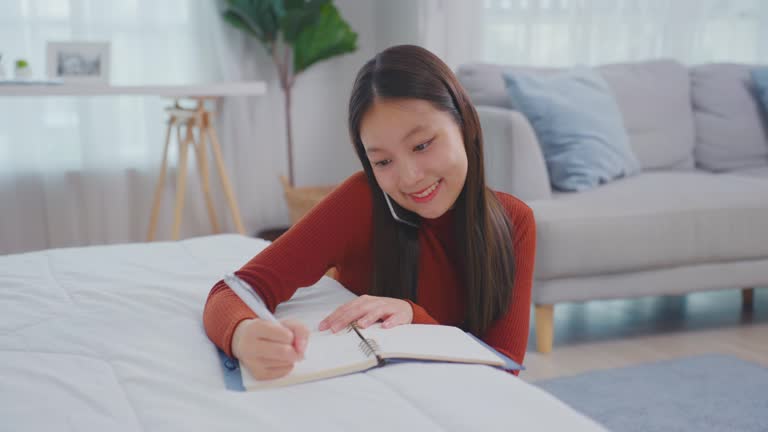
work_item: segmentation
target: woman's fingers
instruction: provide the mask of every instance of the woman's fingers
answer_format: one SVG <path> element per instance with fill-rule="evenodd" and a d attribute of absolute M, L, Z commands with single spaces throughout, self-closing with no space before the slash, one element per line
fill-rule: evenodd
<path fill-rule="evenodd" d="M 383 321 L 382 326 L 384 328 L 389 328 L 404 324 L 410 323 L 410 321 L 406 315 L 398 313 L 399 314 L 392 314 Z"/>
<path fill-rule="evenodd" d="M 262 319 L 259 323 L 260 328 L 258 330 L 259 338 L 279 343 L 287 344 L 292 342 L 294 338 L 294 333 L 292 328 L 284 323 L 288 322 L 293 324 L 294 322 L 287 320 L 280 323 L 271 322 Z"/>
<path fill-rule="evenodd" d="M 285 320 L 280 322 L 293 333 L 292 345 L 296 351 L 298 353 L 303 357 L 305 351 L 309 340 L 309 331 L 307 327 L 299 321 L 293 320 Z"/>
<path fill-rule="evenodd" d="M 382 308 L 377 308 L 367 314 L 361 318 L 357 320 L 358 325 L 362 328 L 366 328 L 372 324 L 382 319 L 386 319 L 392 316 L 391 312 L 387 311 Z"/>
<path fill-rule="evenodd" d="M 367 312 L 361 309 L 356 309 L 350 310 L 342 315 L 336 318 L 334 321 L 330 323 L 330 329 L 335 333 L 347 327 L 350 323 L 354 322 L 358 319 L 366 314 Z"/>
<path fill-rule="evenodd" d="M 334 321 L 330 323 L 330 327 L 334 333 L 343 329 L 351 323 L 357 321 L 370 313 L 374 313 L 380 316 L 385 312 L 385 305 L 381 302 L 377 300 L 372 300 L 367 302 L 359 304 L 356 308 L 351 308 L 339 315 Z"/>
<path fill-rule="evenodd" d="M 284 376 L 291 372 L 297 362 L 303 360 L 305 351 L 309 341 L 309 330 L 300 322 L 293 320 L 284 320 L 278 323 L 258 319 L 246 322 L 241 326 L 237 326 L 241 336 L 236 345 L 233 341 L 233 352 L 236 351 L 242 367 L 246 369 L 257 379 L 272 379 Z"/>
<path fill-rule="evenodd" d="M 323 331 L 331 328 L 331 325 L 337 322 L 343 315 L 347 314 L 351 310 L 357 309 L 360 305 L 364 304 L 369 300 L 370 296 L 364 295 L 355 299 L 340 306 L 329 315 L 323 320 L 319 323 L 318 330 Z"/>
<path fill-rule="evenodd" d="M 289 366 L 270 367 L 266 367 L 266 371 L 279 376 L 282 376 L 288 373 L 292 370 L 294 366 L 292 365 L 287 365 Z"/>
<path fill-rule="evenodd" d="M 412 318 L 412 309 L 410 305 L 407 301 L 391 298 L 364 295 L 343 305 L 338 308 L 321 322 L 317 328 L 321 331 L 331 329 L 334 333 L 346 327 L 349 323 L 357 321 L 361 328 L 365 328 L 377 321 L 383 319 L 388 323 L 383 327 L 390 327 L 411 322 Z"/>
<path fill-rule="evenodd" d="M 273 342 L 264 340 L 259 345 L 254 351 L 254 358 L 265 359 L 288 363 L 294 363 L 300 360 L 303 356 L 294 349 L 293 345 Z"/>
<path fill-rule="evenodd" d="M 286 366 L 272 367 L 264 366 L 262 365 L 257 368 L 254 368 L 251 373 L 258 380 L 267 380 L 279 378 L 289 374 L 293 369 L 293 365 Z"/>
<path fill-rule="evenodd" d="M 273 368 L 288 367 L 293 365 L 294 363 L 287 362 L 282 360 L 277 360 L 269 358 L 263 357 L 256 357 L 260 365 L 261 365 L 265 368 Z"/>

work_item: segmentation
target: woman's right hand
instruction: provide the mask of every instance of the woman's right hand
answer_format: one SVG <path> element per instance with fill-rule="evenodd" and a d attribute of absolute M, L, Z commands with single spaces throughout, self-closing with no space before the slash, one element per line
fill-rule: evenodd
<path fill-rule="evenodd" d="M 302 360 L 308 343 L 309 331 L 304 325 L 297 321 L 291 320 L 282 320 L 281 324 L 256 318 L 244 320 L 238 324 L 233 335 L 231 346 L 233 355 L 238 359 L 242 367 L 246 367 L 253 377 L 258 380 L 281 378 L 291 372 L 296 362 Z"/>

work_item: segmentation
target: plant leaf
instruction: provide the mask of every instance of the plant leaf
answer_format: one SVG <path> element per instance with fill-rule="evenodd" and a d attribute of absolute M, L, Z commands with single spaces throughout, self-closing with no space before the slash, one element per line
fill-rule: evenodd
<path fill-rule="evenodd" d="M 234 27 L 244 31 L 250 34 L 260 40 L 264 41 L 264 36 L 260 28 L 256 26 L 252 26 L 247 23 L 242 19 L 240 15 L 236 13 L 231 10 L 227 10 L 222 15 L 225 21 Z"/>
<path fill-rule="evenodd" d="M 342 18 L 334 5 L 329 2 L 320 6 L 319 16 L 313 24 L 303 29 L 297 36 L 293 45 L 294 49 L 294 75 L 297 75 L 315 63 L 340 55 L 353 52 L 357 49 L 357 33 L 353 32 L 348 23 Z"/>
<path fill-rule="evenodd" d="M 303 8 L 306 2 L 306 0 L 284 0 L 284 6 L 287 12 L 288 11 L 300 9 L 304 9 Z"/>
<path fill-rule="evenodd" d="M 293 44 L 300 33 L 306 28 L 314 25 L 320 17 L 322 6 L 331 2 L 331 0 L 286 0 L 286 13 L 281 22 L 281 29 L 283 33 L 283 37 L 286 42 Z"/>
<path fill-rule="evenodd" d="M 331 0 L 284 0 L 285 10 L 305 9 L 307 7 L 313 7 L 318 9 L 324 4 L 333 2 Z"/>
<path fill-rule="evenodd" d="M 223 15 L 225 20 L 237 28 L 245 30 L 250 34 L 256 37 L 266 45 L 276 39 L 279 28 L 279 24 L 285 13 L 282 0 L 227 0 L 227 8 Z"/>

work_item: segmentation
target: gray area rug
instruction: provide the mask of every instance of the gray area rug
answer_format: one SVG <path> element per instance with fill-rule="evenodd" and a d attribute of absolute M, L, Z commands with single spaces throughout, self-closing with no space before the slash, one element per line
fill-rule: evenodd
<path fill-rule="evenodd" d="M 579 411 L 599 422 L 612 431 L 629 432 L 683 431 L 710 432 L 735 431 L 768 432 L 768 369 L 756 364 L 726 355 L 704 355 L 607 370 L 589 372 L 573 376 L 538 381 L 534 384 L 554 395 Z"/>

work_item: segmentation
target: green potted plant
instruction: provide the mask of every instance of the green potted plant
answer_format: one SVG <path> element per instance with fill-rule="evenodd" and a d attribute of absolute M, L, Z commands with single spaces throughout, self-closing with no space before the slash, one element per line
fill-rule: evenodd
<path fill-rule="evenodd" d="M 32 73 L 31 69 L 27 61 L 23 59 L 18 59 L 15 63 L 14 75 L 16 79 L 27 79 L 31 77 Z"/>
<path fill-rule="evenodd" d="M 341 55 L 355 51 L 357 47 L 357 35 L 340 15 L 332 0 L 227 0 L 227 7 L 222 17 L 233 26 L 246 32 L 259 40 L 271 57 L 276 66 L 285 102 L 285 127 L 288 163 L 288 177 L 285 196 L 294 186 L 293 146 L 291 126 L 291 91 L 296 77 L 316 63 Z"/>

